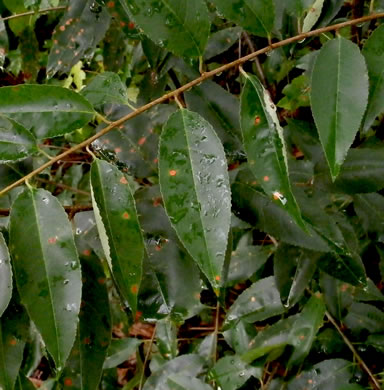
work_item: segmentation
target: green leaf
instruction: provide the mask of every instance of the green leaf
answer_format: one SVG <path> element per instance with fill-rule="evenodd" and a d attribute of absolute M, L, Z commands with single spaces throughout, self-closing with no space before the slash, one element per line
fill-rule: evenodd
<path fill-rule="evenodd" d="M 320 269 L 332 276 L 338 279 L 346 282 L 356 286 L 366 283 L 366 277 L 365 268 L 363 262 L 358 254 L 349 253 L 345 255 L 332 254 L 328 254 L 321 257 L 318 261 L 318 265 Z"/>
<path fill-rule="evenodd" d="M 290 344 L 294 346 L 294 350 L 288 362 L 288 366 L 301 364 L 310 351 L 318 330 L 322 326 L 326 308 L 322 298 L 321 294 L 314 294 L 306 304 L 292 326 L 290 336 Z"/>
<path fill-rule="evenodd" d="M 369 94 L 368 105 L 363 128 L 366 132 L 371 127 L 376 117 L 384 111 L 384 50 L 383 46 L 384 36 L 384 25 L 380 25 L 369 37 L 366 42 L 362 52 L 365 58 L 367 64 L 369 79 Z"/>
<path fill-rule="evenodd" d="M 254 339 L 257 333 L 256 329 L 255 329 L 254 325 L 244 321 L 245 320 L 240 320 L 236 325 L 236 327 L 233 327 L 223 332 L 223 336 L 228 345 L 233 349 L 236 353 L 241 355 L 248 351 L 252 343 L 252 339 Z"/>
<path fill-rule="evenodd" d="M 29 326 L 29 320 L 22 306 L 13 298 L 8 307 L 8 308 L 0 319 L 0 388 L 4 390 L 13 390 L 23 359 L 23 354 L 28 336 Z"/>
<path fill-rule="evenodd" d="M 341 359 L 332 359 L 330 360 L 325 360 L 314 365 L 310 370 L 302 372 L 301 375 L 292 380 L 288 385 L 287 389 L 290 390 L 304 389 L 305 388 L 309 390 L 339 390 L 342 385 L 347 385 L 352 379 L 355 371 L 354 364 L 348 361 Z"/>
<path fill-rule="evenodd" d="M 250 32 L 258 36 L 269 37 L 274 27 L 275 15 L 275 6 L 273 0 L 214 0 L 213 2 L 221 13 L 223 13 L 225 17 L 239 25 Z"/>
<path fill-rule="evenodd" d="M 363 228 L 368 232 L 375 232 L 379 234 L 379 238 L 384 243 L 384 197 L 376 192 L 371 194 L 360 194 L 354 196 L 354 203 L 353 203 L 356 213 L 362 222 Z"/>
<path fill-rule="evenodd" d="M 274 274 L 277 286 L 279 290 L 282 301 L 284 303 L 288 306 L 293 306 L 299 301 L 312 278 L 317 267 L 318 253 L 295 247 L 286 245 L 280 245 L 274 256 Z"/>
<path fill-rule="evenodd" d="M 96 159 L 91 168 L 91 183 L 92 203 L 94 208 L 97 225 L 103 248 L 110 268 L 119 290 L 123 297 L 129 304 L 133 312 L 136 312 L 138 295 L 142 274 L 142 265 L 144 253 L 144 245 L 133 196 L 127 177 L 115 166 L 107 162 Z"/>
<path fill-rule="evenodd" d="M 157 322 L 156 329 L 156 344 L 162 356 L 167 359 L 172 359 L 176 357 L 178 352 L 177 329 L 174 323 L 172 323 L 168 317 Z"/>
<path fill-rule="evenodd" d="M 373 335 L 369 335 L 366 342 L 367 344 L 372 346 L 379 351 L 379 352 L 384 353 L 384 334 L 371 334 Z"/>
<path fill-rule="evenodd" d="M 70 90 L 60 87 L 44 85 L 20 85 L 12 87 L 4 87 L 0 88 L 0 112 L 15 120 L 32 132 L 37 139 L 41 139 L 59 136 L 73 131 L 81 127 L 91 120 L 94 114 L 92 106 L 80 95 Z"/>
<path fill-rule="evenodd" d="M 91 81 L 85 88 L 81 90 L 81 95 L 85 97 L 95 108 L 100 109 L 104 104 L 113 103 L 122 104 L 126 104 L 128 99 L 126 88 L 117 74 L 112 72 L 105 72 L 94 77 Z"/>
<path fill-rule="evenodd" d="M 159 0 L 155 2 L 148 0 L 132 0 L 127 1 L 129 10 L 137 24 L 143 29 L 145 34 L 160 46 L 166 48 L 177 55 L 187 57 L 195 57 L 202 56 L 206 45 L 210 29 L 210 21 L 207 6 L 203 0 L 195 0 L 191 2 L 188 0 Z"/>
<path fill-rule="evenodd" d="M 272 276 L 260 280 L 254 283 L 240 295 L 232 305 L 227 313 L 226 319 L 224 323 L 225 327 L 231 326 L 242 318 L 247 322 L 251 322 L 262 321 L 269 318 L 283 313 L 285 309 L 281 302 L 279 293 L 276 287 L 274 277 Z"/>
<path fill-rule="evenodd" d="M 168 377 L 167 381 L 167 385 L 168 385 L 167 389 L 172 390 L 212 390 L 212 387 L 206 384 L 199 379 L 191 377 L 187 374 L 179 374 L 175 373 L 177 374 L 172 374 Z"/>
<path fill-rule="evenodd" d="M 71 226 L 64 210 L 57 199 L 47 191 L 28 188 L 19 195 L 13 204 L 10 217 L 10 250 L 13 262 L 16 282 L 22 301 L 40 333 L 49 352 L 52 356 L 60 372 L 69 354 L 75 339 L 81 296 L 81 275 L 78 257 L 74 242 Z"/>
<path fill-rule="evenodd" d="M 13 284 L 12 279 L 12 270 L 9 253 L 6 244 L 5 240 L 1 232 L 0 234 L 0 317 L 2 316 L 8 305 L 11 299 L 12 295 L 12 288 Z"/>
<path fill-rule="evenodd" d="M 1 115 L 0 116 L 0 163 L 4 163 L 8 162 L 21 160 L 36 152 L 37 150 L 36 140 L 30 132 L 18 123 Z"/>
<path fill-rule="evenodd" d="M 72 386 L 92 390 L 96 390 L 99 384 L 102 372 L 104 361 L 107 355 L 107 350 L 110 343 L 111 333 L 111 319 L 105 275 L 99 258 L 88 256 L 82 256 L 81 263 L 84 282 L 82 292 L 82 303 L 79 315 L 80 320 L 76 342 L 67 361 L 66 366 L 61 376 L 60 381 L 65 386 L 68 382 L 72 381 Z"/>
<path fill-rule="evenodd" d="M 364 330 L 367 330 L 371 333 L 375 333 L 384 332 L 384 315 L 383 311 L 370 304 L 354 302 L 350 307 L 347 314 L 344 319 L 343 322 L 346 326 L 354 332 L 358 333 Z"/>
<path fill-rule="evenodd" d="M 8 36 L 4 21 L 1 18 L 0 23 L 0 67 L 3 67 L 8 50 L 9 44 Z"/>
<path fill-rule="evenodd" d="M 303 230 L 307 231 L 307 227 L 302 219 L 300 211 L 292 191 L 289 179 L 288 166 L 283 130 L 280 125 L 277 116 L 276 109 L 268 93 L 256 77 L 248 75 L 241 97 L 241 126 L 243 135 L 244 143 L 250 169 L 263 189 L 269 197 L 273 199 L 285 210 L 286 210 L 295 221 Z"/>
<path fill-rule="evenodd" d="M 342 164 L 360 126 L 368 101 L 368 81 L 366 65 L 358 46 L 341 36 L 326 43 L 322 48 L 317 56 L 312 74 L 311 87 L 311 103 L 312 111 L 326 158 L 334 181 L 338 175 Z"/>
<path fill-rule="evenodd" d="M 301 76 L 294 78 L 291 83 L 285 86 L 282 91 L 285 96 L 276 105 L 289 111 L 294 111 L 301 107 L 306 107 L 310 105 L 309 96 L 309 81 L 306 75 L 301 75 Z"/>
<path fill-rule="evenodd" d="M 207 81 L 200 85 L 185 93 L 185 97 L 187 105 L 190 110 L 198 113 L 211 124 L 222 142 L 228 157 L 238 157 L 239 152 L 242 148 L 241 142 L 241 138 L 239 112 L 239 100 L 217 84 L 211 81 Z"/>
<path fill-rule="evenodd" d="M 110 16 L 105 7 L 100 7 L 100 12 L 92 12 L 93 0 L 71 0 L 69 4 L 68 9 L 58 24 L 53 34 L 53 43 L 48 57 L 47 72 L 48 77 L 52 77 L 58 72 L 62 73 L 69 72 L 74 65 L 84 56 L 92 56 L 96 46 L 104 36 L 109 26 L 110 20 Z"/>
<path fill-rule="evenodd" d="M 210 124 L 197 114 L 183 109 L 172 115 L 165 125 L 160 140 L 159 163 L 159 176 L 161 189 L 167 214 L 181 241 L 205 274 L 212 285 L 215 289 L 219 287 L 226 249 L 231 215 L 231 200 L 227 164 L 223 148 L 216 134 Z"/>
<path fill-rule="evenodd" d="M 237 42 L 241 35 L 242 31 L 241 27 L 230 27 L 216 32 L 211 35 L 208 41 L 204 54 L 204 61 L 208 60 L 226 51 Z"/>
<path fill-rule="evenodd" d="M 111 344 L 108 351 L 108 355 L 104 363 L 103 369 L 113 368 L 121 364 L 132 356 L 136 352 L 137 348 L 141 343 L 141 341 L 135 338 L 125 338 L 123 339 L 116 339 L 112 340 Z"/>
<path fill-rule="evenodd" d="M 303 23 L 302 32 L 304 33 L 310 31 L 314 25 L 315 25 L 319 18 L 321 14 L 323 8 L 324 0 L 315 0 L 314 2 L 309 9 L 306 16 L 305 17 Z"/>
<path fill-rule="evenodd" d="M 199 355 L 193 354 L 187 354 L 176 358 L 168 362 L 163 365 L 150 376 L 144 385 L 143 390 L 150 390 L 155 388 L 157 390 L 165 390 L 169 389 L 167 382 L 168 378 L 173 374 L 188 375 L 186 376 L 194 377 L 201 373 L 203 369 L 205 361 Z"/>
<path fill-rule="evenodd" d="M 256 336 L 249 344 L 250 349 L 241 356 L 244 361 L 249 363 L 265 355 L 270 355 L 269 360 L 277 359 L 283 352 L 286 346 L 290 341 L 290 333 L 292 326 L 297 318 L 297 315 L 280 320 L 272 325 L 267 327 L 259 332 Z"/>
<path fill-rule="evenodd" d="M 33 383 L 27 377 L 22 374 L 20 374 L 17 379 L 15 387 L 16 390 L 34 390 L 36 389 Z"/>

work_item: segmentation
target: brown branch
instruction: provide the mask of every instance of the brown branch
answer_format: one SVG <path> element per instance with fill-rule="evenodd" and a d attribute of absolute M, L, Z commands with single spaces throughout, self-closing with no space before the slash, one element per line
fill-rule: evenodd
<path fill-rule="evenodd" d="M 73 206 L 64 206 L 65 211 L 69 214 L 72 215 L 78 213 L 78 212 L 87 211 L 93 210 L 93 209 L 92 205 L 75 205 Z M 0 216 L 9 216 L 10 212 L 10 209 L 0 209 Z"/>
<path fill-rule="evenodd" d="M 61 10 L 64 10 L 68 7 L 66 6 L 58 6 L 60 7 L 55 7 L 42 9 L 37 11 L 30 11 L 18 14 L 11 15 L 3 18 L 0 18 L 0 21 L 5 21 L 22 17 L 31 16 L 37 14 L 41 14 L 45 13 L 50 12 Z"/>
<path fill-rule="evenodd" d="M 268 52 L 272 49 L 275 49 L 311 37 L 346 27 L 377 19 L 384 18 L 384 13 L 377 13 L 371 15 L 341 23 L 321 28 L 305 33 L 300 34 L 290 38 L 270 44 L 264 48 L 240 58 L 230 63 L 224 65 L 211 71 L 203 73 L 200 77 L 171 92 L 166 94 L 139 108 L 127 115 L 112 123 L 93 136 L 77 145 L 58 155 L 25 176 L 0 191 L 1 196 L 25 182 L 68 155 L 89 145 L 96 140 L 127 121 L 135 117 L 157 105 L 167 101 L 214 76 L 230 69 L 241 65 L 248 61 L 253 59 L 260 55 Z"/>

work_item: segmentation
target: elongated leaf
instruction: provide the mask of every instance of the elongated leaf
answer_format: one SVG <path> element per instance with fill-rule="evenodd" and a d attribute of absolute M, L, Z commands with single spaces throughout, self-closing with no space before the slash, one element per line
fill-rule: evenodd
<path fill-rule="evenodd" d="M 262 378 L 262 372 L 261 368 L 251 366 L 242 360 L 237 354 L 233 356 L 226 356 L 220 359 L 215 365 L 212 370 L 212 375 L 218 385 L 224 390 L 234 390 L 239 388 L 252 376 L 258 378 Z"/>
<path fill-rule="evenodd" d="M 384 315 L 383 311 L 370 304 L 354 302 L 349 308 L 348 313 L 345 317 L 343 321 L 347 327 L 351 329 L 354 332 L 358 333 L 365 329 L 372 333 L 377 333 L 384 332 Z"/>
<path fill-rule="evenodd" d="M 165 47 L 176 55 L 187 57 L 195 57 L 202 56 L 206 45 L 210 29 L 210 21 L 207 6 L 203 0 L 195 0 L 192 2 L 188 0 L 159 0 L 155 2 L 148 0 L 126 0 L 130 11 L 134 20 L 155 43 L 162 47 Z"/>
<path fill-rule="evenodd" d="M 137 347 L 141 344 L 141 341 L 135 338 L 126 338 L 124 339 L 112 340 L 111 344 L 108 351 L 108 355 L 104 363 L 104 369 L 112 368 L 117 366 L 121 364 L 125 361 L 136 352 Z"/>
<path fill-rule="evenodd" d="M 0 319 L 0 388 L 4 390 L 13 390 L 23 359 L 23 354 L 28 336 L 29 326 L 29 320 L 23 308 L 14 297 L 8 307 L 8 308 Z"/>
<path fill-rule="evenodd" d="M 58 72 L 67 72 L 85 55 L 91 55 L 99 42 L 104 36 L 109 26 L 110 20 L 110 15 L 105 7 L 98 7 L 93 0 L 71 0 L 69 4 L 67 12 L 63 16 L 53 34 L 53 44 L 48 57 L 47 73 L 50 78 Z"/>
<path fill-rule="evenodd" d="M 125 175 L 113 165 L 101 160 L 95 160 L 91 169 L 91 178 L 92 200 L 98 229 L 104 252 L 107 258 L 110 268 L 121 294 L 128 303 L 134 313 L 137 307 L 137 298 L 142 276 L 142 264 L 144 253 L 144 245 L 131 188 Z"/>
<path fill-rule="evenodd" d="M 318 253 L 295 247 L 282 244 L 278 249 L 274 256 L 274 274 L 277 286 L 279 290 L 282 301 L 288 306 L 292 306 L 298 302 L 311 280 L 316 269 L 316 264 L 319 257 Z"/>
<path fill-rule="evenodd" d="M 300 364 L 309 353 L 319 328 L 322 326 L 326 308 L 320 293 L 311 297 L 304 307 L 295 322 L 293 323 L 290 335 L 290 343 L 295 348 L 289 360 L 288 365 Z"/>
<path fill-rule="evenodd" d="M 13 262 L 16 282 L 22 301 L 40 333 L 49 352 L 52 356 L 59 372 L 67 359 L 75 339 L 81 296 L 81 272 L 70 223 L 64 210 L 55 197 L 45 190 L 28 188 L 20 194 L 13 204 L 10 219 L 10 250 Z"/>
<path fill-rule="evenodd" d="M 302 372 L 301 375 L 292 380 L 287 387 L 288 390 L 295 390 L 307 388 L 309 390 L 327 389 L 328 390 L 339 390 L 342 385 L 347 385 L 353 377 L 354 371 L 355 369 L 353 363 L 342 359 L 333 359 L 329 360 L 325 360 L 314 365 L 310 370 Z"/>
<path fill-rule="evenodd" d="M 159 350 L 163 357 L 167 359 L 172 359 L 176 357 L 178 352 L 177 343 L 178 343 L 177 338 L 177 329 L 174 323 L 171 322 L 168 317 L 157 322 L 156 329 L 156 344 Z"/>
<path fill-rule="evenodd" d="M 68 89 L 55 86 L 41 85 L 21 85 L 12 87 L 4 87 L 0 88 L 0 112 L 17 121 L 32 132 L 38 139 L 42 139 L 52 137 L 56 137 L 73 131 L 81 127 L 89 121 L 93 117 L 94 113 L 92 106 L 80 95 Z"/>
<path fill-rule="evenodd" d="M 193 377 L 197 376 L 202 371 L 204 366 L 205 360 L 199 356 L 195 354 L 185 354 L 187 355 L 180 356 L 168 362 L 163 365 L 150 376 L 144 385 L 143 390 L 149 390 L 153 389 L 162 390 L 167 390 L 168 388 L 167 383 L 168 377 L 174 374 L 184 374 L 188 376 Z"/>
<path fill-rule="evenodd" d="M 0 115 L 0 163 L 15 161 L 23 159 L 36 152 L 37 148 L 35 139 L 31 133 L 17 122 Z"/>
<path fill-rule="evenodd" d="M 338 176 L 342 164 L 360 126 L 368 101 L 368 82 L 367 71 L 364 58 L 355 44 L 345 38 L 339 37 L 326 43 L 320 51 L 316 59 L 312 74 L 311 89 L 311 107 L 320 138 L 330 169 L 333 180 Z"/>
<path fill-rule="evenodd" d="M 105 72 L 98 75 L 83 89 L 82 89 L 81 93 L 94 107 L 99 109 L 105 104 L 111 103 L 126 104 L 128 99 L 126 88 L 117 74 L 112 72 Z"/>
<path fill-rule="evenodd" d="M 309 9 L 304 19 L 303 24 L 302 33 L 307 32 L 311 30 L 318 20 L 321 14 L 322 8 L 323 8 L 324 0 L 315 0 L 311 7 Z"/>
<path fill-rule="evenodd" d="M 269 355 L 271 356 L 269 360 L 278 358 L 283 353 L 284 349 L 290 342 L 290 334 L 291 328 L 297 318 L 297 315 L 281 320 L 259 332 L 253 340 L 249 343 L 250 349 L 241 356 L 244 361 L 249 363 L 258 358 L 265 355 Z"/>
<path fill-rule="evenodd" d="M 241 97 L 241 126 L 243 134 L 244 144 L 247 155 L 249 165 L 251 170 L 267 195 L 275 200 L 282 208 L 286 210 L 299 226 L 306 231 L 307 227 L 301 217 L 301 213 L 291 189 L 289 178 L 286 150 L 282 129 L 277 118 L 276 109 L 270 98 L 268 93 L 256 77 L 248 75 Z"/>
<path fill-rule="evenodd" d="M 0 317 L 2 316 L 10 301 L 12 296 L 12 269 L 10 261 L 10 258 L 7 246 L 2 233 L 0 233 Z"/>
<path fill-rule="evenodd" d="M 371 194 L 361 194 L 354 196 L 354 208 L 357 214 L 362 221 L 362 225 L 365 230 L 369 232 L 376 232 L 381 240 L 384 241 L 384 197 L 376 192 Z"/>
<path fill-rule="evenodd" d="M 171 374 L 167 380 L 167 385 L 168 385 L 167 389 L 172 390 L 212 390 L 212 387 L 205 383 L 201 380 L 197 378 L 192 377 L 187 374 Z"/>
<path fill-rule="evenodd" d="M 225 340 L 231 347 L 236 353 L 241 355 L 248 351 L 251 345 L 252 345 L 252 341 L 255 337 L 258 332 L 256 330 L 253 324 L 248 323 L 241 319 L 236 325 L 236 327 L 233 327 L 223 332 L 223 336 Z"/>
<path fill-rule="evenodd" d="M 275 6 L 273 0 L 214 0 L 213 2 L 224 16 L 254 34 L 260 36 L 265 37 L 269 36 L 274 27 L 275 13 Z"/>
<path fill-rule="evenodd" d="M 275 284 L 274 277 L 267 277 L 256 282 L 242 293 L 232 305 L 227 314 L 225 322 L 225 326 L 231 325 L 241 318 L 248 322 L 261 321 L 279 314 L 283 313 L 285 310 L 280 300 L 280 296 Z"/>
<path fill-rule="evenodd" d="M 204 60 L 208 60 L 226 51 L 240 38 L 242 30 L 241 27 L 231 27 L 218 31 L 212 34 L 208 41 L 207 46 L 204 53 Z"/>
<path fill-rule="evenodd" d="M 100 261 L 97 257 L 83 256 L 81 262 L 84 282 L 82 291 L 82 303 L 79 315 L 80 320 L 77 337 L 75 344 L 68 359 L 66 366 L 59 381 L 67 387 L 70 382 L 74 388 L 82 388 L 92 390 L 97 389 L 100 381 L 104 362 L 110 342 L 111 334 L 111 319 L 105 275 Z"/>
<path fill-rule="evenodd" d="M 384 111 L 384 51 L 383 47 L 384 35 L 384 25 L 381 25 L 372 33 L 364 45 L 363 52 L 367 65 L 369 78 L 369 97 L 367 110 L 364 123 L 364 130 L 367 131 L 371 126 L 377 116 Z"/>
<path fill-rule="evenodd" d="M 159 171 L 160 185 L 166 210 L 171 222 L 183 244 L 206 275 L 214 288 L 219 287 L 226 249 L 231 215 L 231 200 L 226 161 L 223 148 L 211 125 L 197 114 L 183 109 L 172 115 L 164 127 L 160 142 L 159 163 Z"/>

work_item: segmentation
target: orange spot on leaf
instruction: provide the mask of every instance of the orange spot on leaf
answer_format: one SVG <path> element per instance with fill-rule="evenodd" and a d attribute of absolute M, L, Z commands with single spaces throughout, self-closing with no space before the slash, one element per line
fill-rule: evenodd
<path fill-rule="evenodd" d="M 57 240 L 57 238 L 56 237 L 52 237 L 48 239 L 48 243 L 51 244 L 55 244 Z"/>
<path fill-rule="evenodd" d="M 64 381 L 64 386 L 72 386 L 73 384 L 73 382 L 71 378 L 65 378 Z"/>
<path fill-rule="evenodd" d="M 11 346 L 15 346 L 17 343 L 17 342 L 16 338 L 13 337 L 9 342 L 9 343 Z"/>
<path fill-rule="evenodd" d="M 139 144 L 140 146 L 144 144 L 146 141 L 146 137 L 141 137 L 138 142 L 138 146 Z"/>
<path fill-rule="evenodd" d="M 130 216 L 128 212 L 124 212 L 123 214 L 123 218 L 127 220 L 131 219 L 130 218 Z"/>
<path fill-rule="evenodd" d="M 65 31 L 65 26 L 63 25 L 59 27 L 60 31 Z"/>
<path fill-rule="evenodd" d="M 110 1 L 107 3 L 107 7 L 110 8 L 116 7 L 115 6 L 115 2 L 114 1 Z"/>
<path fill-rule="evenodd" d="M 135 23 L 133 22 L 129 22 L 128 27 L 130 29 L 134 29 L 135 27 Z"/>
<path fill-rule="evenodd" d="M 91 250 L 90 249 L 86 249 L 81 253 L 85 256 L 90 256 L 91 254 Z"/>
<path fill-rule="evenodd" d="M 268 182 L 270 180 L 269 176 L 264 176 L 263 180 L 266 182 Z"/>
<path fill-rule="evenodd" d="M 118 147 L 114 149 L 115 153 L 119 153 L 123 150 L 119 147 Z"/>
<path fill-rule="evenodd" d="M 133 294 L 137 294 L 138 292 L 138 286 L 139 285 L 135 284 L 131 286 L 131 291 Z"/>
<path fill-rule="evenodd" d="M 256 126 L 260 124 L 261 120 L 260 116 L 256 116 L 254 120 L 254 123 Z"/>
<path fill-rule="evenodd" d="M 128 184 L 128 183 L 127 179 L 123 176 L 120 180 L 120 183 L 123 184 Z"/>
<path fill-rule="evenodd" d="M 216 275 L 215 278 L 216 281 L 220 281 L 221 279 L 222 278 L 218 275 Z"/>
<path fill-rule="evenodd" d="M 169 173 L 170 176 L 175 176 L 177 173 L 177 171 L 175 170 L 170 170 Z"/>
<path fill-rule="evenodd" d="M 99 280 L 97 280 L 100 285 L 101 285 L 105 284 L 106 280 L 105 278 L 101 277 L 99 278 L 97 279 Z"/>

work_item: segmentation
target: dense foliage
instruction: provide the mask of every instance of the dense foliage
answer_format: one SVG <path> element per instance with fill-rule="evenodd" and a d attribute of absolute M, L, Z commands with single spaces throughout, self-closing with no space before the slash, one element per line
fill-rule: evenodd
<path fill-rule="evenodd" d="M 384 0 L 69 0 L 0 0 L 0 311 L 0 389 L 133 389 L 224 390 L 247 389 L 313 389 L 342 390 L 379 389 L 384 382 L 384 283 L 384 43 Z M 231 62 L 251 53 L 251 61 Z M 201 76 L 191 89 L 183 86 Z M 354 21 L 370 13 L 373 17 Z"/>

